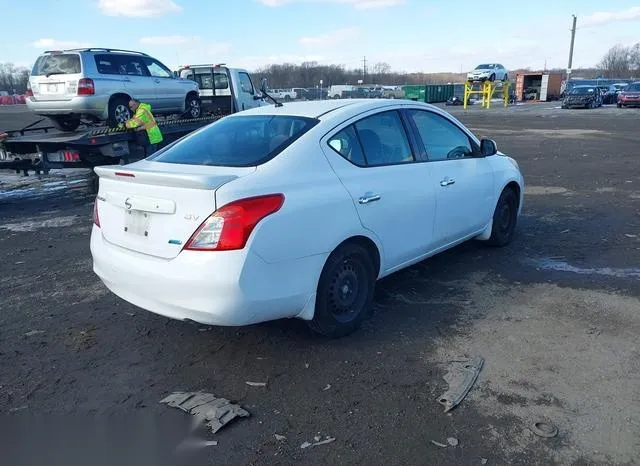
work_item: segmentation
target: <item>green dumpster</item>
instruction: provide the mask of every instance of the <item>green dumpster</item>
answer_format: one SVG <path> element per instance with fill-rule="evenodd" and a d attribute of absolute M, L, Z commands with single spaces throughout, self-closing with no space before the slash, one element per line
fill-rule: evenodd
<path fill-rule="evenodd" d="M 425 103 L 434 103 L 445 102 L 454 95 L 454 87 L 451 83 L 451 85 L 427 85 L 425 91 Z"/>
<path fill-rule="evenodd" d="M 424 101 L 425 97 L 425 86 L 419 85 L 407 85 L 403 87 L 404 95 L 405 99 L 420 101 Z"/>

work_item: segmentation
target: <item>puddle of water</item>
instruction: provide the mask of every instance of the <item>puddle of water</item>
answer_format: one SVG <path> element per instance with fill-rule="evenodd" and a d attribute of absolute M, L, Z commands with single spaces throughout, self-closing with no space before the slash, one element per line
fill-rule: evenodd
<path fill-rule="evenodd" d="M 533 259 L 531 262 L 539 269 L 573 273 L 585 275 L 600 275 L 618 278 L 640 278 L 640 268 L 619 268 L 603 267 L 599 268 L 595 267 L 579 267 L 572 265 L 565 261 L 552 258 Z"/>

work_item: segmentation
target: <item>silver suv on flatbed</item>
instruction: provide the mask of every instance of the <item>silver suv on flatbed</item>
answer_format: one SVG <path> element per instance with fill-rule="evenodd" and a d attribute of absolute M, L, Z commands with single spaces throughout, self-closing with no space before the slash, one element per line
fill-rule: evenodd
<path fill-rule="evenodd" d="M 85 48 L 45 52 L 35 61 L 29 82 L 31 95 L 27 99 L 27 107 L 36 114 L 49 117 L 57 128 L 67 131 L 75 130 L 83 118 L 95 121 L 106 121 L 112 127 L 131 117 L 128 101 L 132 97 L 150 104 L 154 114 L 183 114 L 190 119 L 201 116 L 201 104 L 197 82 L 176 76 L 161 62 L 144 53 L 114 49 Z"/>

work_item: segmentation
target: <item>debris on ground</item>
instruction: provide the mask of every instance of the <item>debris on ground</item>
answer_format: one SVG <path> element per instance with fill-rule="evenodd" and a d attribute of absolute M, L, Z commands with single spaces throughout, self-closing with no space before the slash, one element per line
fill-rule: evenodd
<path fill-rule="evenodd" d="M 250 413 L 237 404 L 233 404 L 228 400 L 224 398 L 218 398 L 212 394 L 201 392 L 174 392 L 159 402 L 172 407 L 177 408 L 189 414 L 203 418 L 208 421 L 206 425 L 210 428 L 211 432 L 215 433 L 231 421 L 237 417 L 249 417 Z"/>
<path fill-rule="evenodd" d="M 459 443 L 458 439 L 451 437 L 450 436 L 447 440 L 447 441 L 450 446 L 454 446 L 454 447 L 458 445 Z"/>
<path fill-rule="evenodd" d="M 246 384 L 253 387 L 265 387 L 267 384 L 264 382 L 255 382 L 247 381 Z"/>
<path fill-rule="evenodd" d="M 331 389 L 332 385 L 331 384 L 327 384 L 323 389 L 323 391 L 327 391 L 327 390 Z"/>
<path fill-rule="evenodd" d="M 451 364 L 447 373 L 443 378 L 449 386 L 449 390 L 438 398 L 438 402 L 445 407 L 445 413 L 456 407 L 464 398 L 470 390 L 477 379 L 484 362 L 484 358 L 479 357 L 455 360 Z"/>
<path fill-rule="evenodd" d="M 25 336 L 33 336 L 43 334 L 45 333 L 45 331 L 39 330 L 33 330 L 28 332 L 27 333 L 26 331 Z"/>
<path fill-rule="evenodd" d="M 288 438 L 286 436 L 275 433 L 274 436 L 277 441 L 284 441 Z"/>
<path fill-rule="evenodd" d="M 546 421 L 537 421 L 530 426 L 530 430 L 535 434 L 541 437 L 546 438 L 550 438 L 555 437 L 558 433 L 558 428 L 550 422 Z"/>
<path fill-rule="evenodd" d="M 322 438 L 318 436 L 316 436 L 313 443 L 311 442 L 306 441 L 302 444 L 301 445 L 300 449 L 305 449 L 310 447 L 324 445 L 334 442 L 336 439 L 332 437 L 326 436 L 324 440 L 319 440 Z"/>
<path fill-rule="evenodd" d="M 305 368 L 308 369 L 309 369 L 310 365 L 309 363 L 305 363 Z"/>
<path fill-rule="evenodd" d="M 481 464 L 483 465 L 487 464 L 488 460 L 489 459 L 483 458 L 481 458 Z"/>
<path fill-rule="evenodd" d="M 432 443 L 437 446 L 444 448 L 448 447 L 446 446 L 448 445 L 438 442 L 437 442 L 433 440 L 431 440 L 431 444 Z"/>

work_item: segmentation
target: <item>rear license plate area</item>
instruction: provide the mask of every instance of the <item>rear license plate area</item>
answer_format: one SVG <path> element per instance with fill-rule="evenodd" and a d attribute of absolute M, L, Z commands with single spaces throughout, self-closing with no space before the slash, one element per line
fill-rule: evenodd
<path fill-rule="evenodd" d="M 123 228 L 126 233 L 138 236 L 147 237 L 149 236 L 150 214 L 146 212 L 130 210 L 126 210 L 124 214 L 124 224 Z"/>

